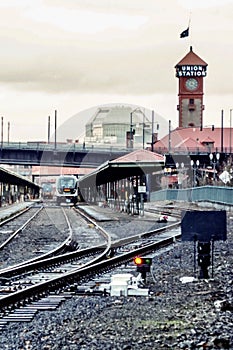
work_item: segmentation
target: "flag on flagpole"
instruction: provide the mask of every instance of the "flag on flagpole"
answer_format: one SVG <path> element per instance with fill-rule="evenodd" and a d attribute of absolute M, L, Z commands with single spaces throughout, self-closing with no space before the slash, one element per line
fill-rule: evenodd
<path fill-rule="evenodd" d="M 188 37 L 189 35 L 189 26 L 187 29 L 183 31 L 180 35 L 180 38 Z"/>

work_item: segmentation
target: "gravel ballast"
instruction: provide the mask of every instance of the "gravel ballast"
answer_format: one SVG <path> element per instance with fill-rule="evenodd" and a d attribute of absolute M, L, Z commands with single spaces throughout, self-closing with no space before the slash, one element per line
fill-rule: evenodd
<path fill-rule="evenodd" d="M 162 349 L 233 349 L 233 299 L 232 294 L 233 280 L 232 276 L 233 256 L 232 217 L 228 214 L 228 239 L 225 243 L 220 241 L 215 243 L 214 277 L 207 280 L 198 279 L 188 283 L 182 283 L 180 278 L 186 276 L 193 276 L 193 243 L 177 242 L 170 248 L 165 249 L 162 255 L 156 254 L 153 260 L 153 275 L 148 275 L 148 284 L 153 293 L 148 297 L 120 297 L 76 296 L 66 301 L 55 311 L 39 312 L 30 323 L 10 323 L 1 331 L 0 348 L 13 350 L 18 349 L 35 350 L 62 349 L 66 350 L 71 349 L 79 350 L 110 349 L 122 350 L 133 349 L 157 350 Z M 139 226 L 140 220 L 136 220 L 130 226 L 132 231 L 135 225 Z"/>

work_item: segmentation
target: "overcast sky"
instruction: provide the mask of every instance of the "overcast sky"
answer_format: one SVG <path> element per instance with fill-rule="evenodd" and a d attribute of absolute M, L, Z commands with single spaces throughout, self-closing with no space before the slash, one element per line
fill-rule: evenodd
<path fill-rule="evenodd" d="M 82 111 L 98 105 L 113 103 L 124 103 L 138 105 L 153 110 L 163 118 L 167 128 L 169 118 L 174 128 L 178 125 L 177 98 L 178 84 L 174 67 L 178 61 L 189 52 L 189 46 L 193 45 L 193 51 L 208 63 L 207 75 L 205 79 L 204 114 L 204 125 L 213 124 L 220 126 L 221 116 L 221 109 L 224 109 L 225 125 L 229 125 L 230 111 L 233 106 L 233 0 L 83 0 L 0 0 L 0 42 L 1 46 L 0 97 L 0 115 L 4 117 L 4 139 L 7 139 L 7 125 L 10 121 L 10 141 L 39 140 L 47 140 L 47 123 L 48 115 L 54 121 L 54 110 L 57 110 L 59 130 L 72 116 L 77 115 L 83 125 Z M 190 15 L 191 19 L 189 38 L 180 39 L 180 33 L 188 27 Z M 80 129 L 71 128 L 66 137 L 79 137 Z"/>

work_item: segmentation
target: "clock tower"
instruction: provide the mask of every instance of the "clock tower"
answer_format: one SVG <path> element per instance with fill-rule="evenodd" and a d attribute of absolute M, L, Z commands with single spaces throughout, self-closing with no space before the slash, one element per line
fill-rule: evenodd
<path fill-rule="evenodd" d="M 207 63 L 194 53 L 191 46 L 188 54 L 175 66 L 176 70 L 176 76 L 179 80 L 179 91 L 178 95 L 179 99 L 179 103 L 177 109 L 179 112 L 179 127 L 203 127 L 203 109 L 204 111 L 203 98 L 204 93 L 203 90 L 203 79 L 206 75 Z"/>

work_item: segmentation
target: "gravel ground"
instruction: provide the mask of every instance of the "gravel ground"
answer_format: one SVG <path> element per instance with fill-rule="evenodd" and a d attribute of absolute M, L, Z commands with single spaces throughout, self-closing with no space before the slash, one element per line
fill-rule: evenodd
<path fill-rule="evenodd" d="M 54 249 L 69 237 L 68 227 L 63 214 L 58 208 L 49 207 L 45 207 L 22 232 L 20 232 L 0 253 L 0 268 L 3 269 L 8 267 L 39 256 L 50 250 Z M 72 239 L 75 245 L 79 245 L 80 249 L 104 243 L 104 238 L 100 236 L 96 229 L 88 226 L 86 222 L 70 209 L 66 213 L 70 220 L 73 231 L 73 237 Z M 4 225 L 0 230 L 0 234 L 3 242 L 6 238 L 3 233 L 7 229 Z M 21 223 L 26 221 L 26 219 L 18 218 Z M 12 231 L 15 227 L 10 226 Z M 12 224 L 10 223 L 7 227 Z M 39 209 L 37 208 L 35 212 Z"/>
<path fill-rule="evenodd" d="M 61 212 L 56 209 L 48 208 L 43 210 L 28 224 L 26 228 L 21 231 L 1 252 L 0 257 L 0 268 L 2 269 L 22 262 L 41 255 L 45 252 L 53 249 L 61 244 L 68 236 L 68 232 L 67 225 Z M 19 217 L 17 220 L 24 224 L 26 219 Z M 33 212 L 39 210 L 32 208 Z M 13 231 L 15 228 L 10 226 Z M 5 230 L 5 226 L 3 226 L 3 230 Z"/>
<path fill-rule="evenodd" d="M 58 310 L 38 313 L 32 322 L 19 324 L 13 323 L 6 326 L 1 335 L 0 344 L 1 349 L 19 350 L 64 349 L 79 350 L 112 349 L 116 350 L 139 349 L 151 350 L 168 349 L 233 349 L 233 297 L 232 293 L 233 281 L 232 274 L 233 258 L 233 219 L 228 214 L 228 241 L 215 243 L 214 279 L 204 280 L 198 279 L 189 283 L 181 283 L 180 278 L 184 276 L 193 276 L 193 243 L 176 242 L 171 249 L 166 249 L 163 255 L 156 255 L 153 261 L 153 277 L 148 275 L 148 283 L 153 293 L 150 297 L 98 297 L 76 296 L 63 303 Z M 137 229 L 141 221 L 141 228 L 144 232 L 144 221 L 136 220 L 126 227 L 131 233 Z"/>

